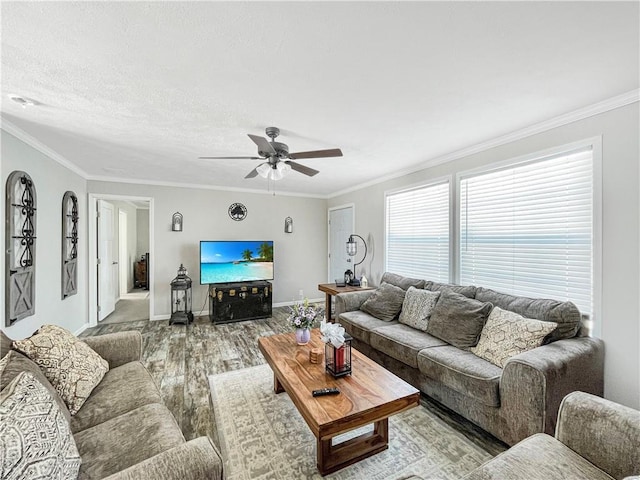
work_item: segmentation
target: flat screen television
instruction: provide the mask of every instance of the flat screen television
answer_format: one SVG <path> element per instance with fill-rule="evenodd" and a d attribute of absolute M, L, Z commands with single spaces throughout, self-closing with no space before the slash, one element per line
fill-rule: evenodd
<path fill-rule="evenodd" d="M 200 241 L 200 284 L 209 284 L 263 280 L 270 280 L 274 279 L 273 254 L 273 241 Z"/>

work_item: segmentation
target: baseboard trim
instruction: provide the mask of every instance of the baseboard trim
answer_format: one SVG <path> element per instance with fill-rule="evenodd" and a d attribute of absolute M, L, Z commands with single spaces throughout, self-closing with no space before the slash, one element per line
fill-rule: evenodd
<path fill-rule="evenodd" d="M 82 326 L 76 331 L 74 333 L 75 336 L 79 336 L 82 333 L 88 328 L 90 327 L 89 323 L 86 323 Z"/>

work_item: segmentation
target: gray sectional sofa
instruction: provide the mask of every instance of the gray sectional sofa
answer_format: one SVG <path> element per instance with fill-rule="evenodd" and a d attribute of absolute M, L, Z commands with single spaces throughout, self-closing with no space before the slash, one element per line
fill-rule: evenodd
<path fill-rule="evenodd" d="M 343 293 L 336 296 L 335 318 L 353 338 L 353 346 L 429 396 L 460 414 L 511 446 L 534 433 L 544 432 L 553 435 L 560 401 L 569 393 L 578 390 L 601 396 L 603 392 L 604 358 L 604 345 L 600 339 L 582 336 L 580 311 L 571 303 L 511 296 L 482 287 L 450 285 L 404 277 L 386 272 L 380 282 L 397 286 L 406 291 L 410 286 L 433 291 L 452 291 L 527 317 L 556 323 L 557 327 L 543 345 L 510 358 L 502 368 L 477 356 L 466 348 L 458 348 L 436 337 L 397 320 L 385 321 L 361 310 L 361 306 L 376 291 L 372 290 Z"/>
<path fill-rule="evenodd" d="M 22 372 L 29 372 L 54 395 L 68 423 L 81 458 L 79 478 L 116 480 L 150 478 L 157 479 L 195 480 L 200 479 L 222 479 L 222 459 L 208 436 L 186 441 L 174 417 L 162 402 L 160 394 L 149 373 L 141 362 L 142 340 L 140 333 L 131 331 L 86 338 L 82 340 L 109 363 L 109 369 L 77 413 L 71 416 L 61 399 L 35 363 L 20 353 L 11 349 L 12 341 L 0 331 L 0 359 L 12 352 L 0 378 L 0 384 L 3 388 Z"/>

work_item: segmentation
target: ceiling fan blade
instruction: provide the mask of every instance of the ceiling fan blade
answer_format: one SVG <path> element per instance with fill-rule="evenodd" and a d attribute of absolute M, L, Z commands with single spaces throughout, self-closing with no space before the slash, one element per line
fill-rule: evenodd
<path fill-rule="evenodd" d="M 266 138 L 250 134 L 248 135 L 251 139 L 258 147 L 260 155 L 269 156 L 276 154 L 276 153 L 273 147 Z"/>
<path fill-rule="evenodd" d="M 286 164 L 290 165 L 292 169 L 296 171 L 304 174 L 308 176 L 313 176 L 319 173 L 319 171 L 300 164 L 292 161 L 285 161 Z"/>
<path fill-rule="evenodd" d="M 289 158 L 294 159 L 316 158 L 331 157 L 339 157 L 343 156 L 341 149 L 328 149 L 326 150 L 322 150 L 302 152 L 298 152 L 289 154 Z"/>
<path fill-rule="evenodd" d="M 254 168 L 252 171 L 247 174 L 244 178 L 247 179 L 253 178 L 257 176 L 258 175 L 257 168 Z"/>
<path fill-rule="evenodd" d="M 260 157 L 238 156 L 219 156 L 221 157 L 215 156 L 216 157 L 208 156 L 197 157 L 200 159 L 252 159 L 250 160 L 263 159 Z"/>

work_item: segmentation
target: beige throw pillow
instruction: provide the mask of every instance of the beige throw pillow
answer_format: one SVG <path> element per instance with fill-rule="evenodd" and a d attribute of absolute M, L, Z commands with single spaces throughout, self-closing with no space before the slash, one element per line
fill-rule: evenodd
<path fill-rule="evenodd" d="M 78 412 L 92 391 L 100 382 L 109 368 L 108 362 L 101 357 L 87 345 L 65 329 L 55 325 L 44 325 L 30 338 L 13 342 L 14 348 L 23 353 L 38 365 L 65 403 L 72 415 Z"/>
<path fill-rule="evenodd" d="M 406 292 L 399 319 L 399 322 L 420 330 L 426 331 L 432 311 L 441 293 L 415 288 L 412 285 Z"/>
<path fill-rule="evenodd" d="M 494 307 L 481 333 L 478 344 L 469 350 L 474 354 L 498 366 L 503 368 L 509 358 L 516 355 L 541 346 L 545 337 L 557 327 L 556 323 L 526 318 L 513 312 Z"/>
<path fill-rule="evenodd" d="M 81 460 L 68 423 L 49 391 L 29 372 L 22 372 L 0 394 L 0 452 L 0 477 L 4 480 L 18 480 L 34 478 L 70 480 L 77 478 Z"/>

